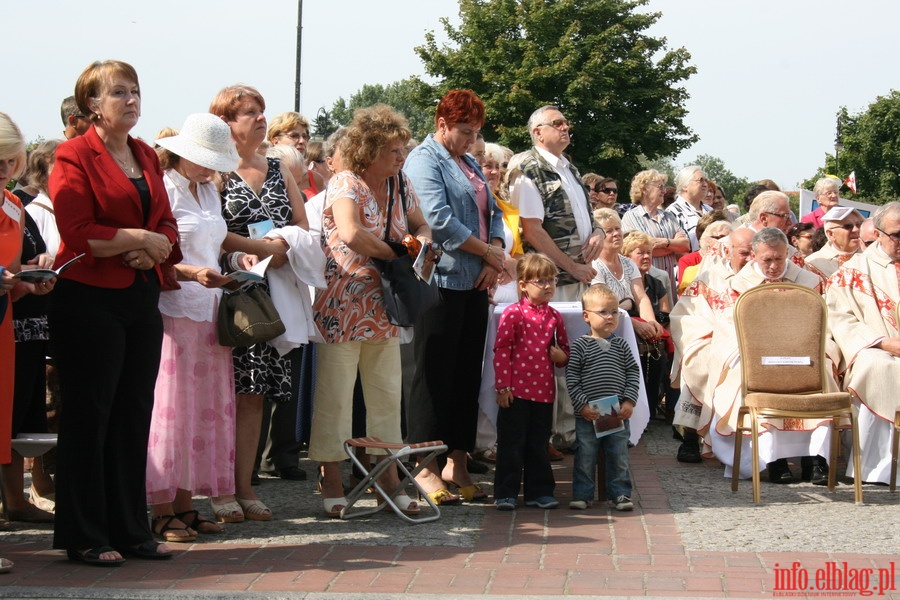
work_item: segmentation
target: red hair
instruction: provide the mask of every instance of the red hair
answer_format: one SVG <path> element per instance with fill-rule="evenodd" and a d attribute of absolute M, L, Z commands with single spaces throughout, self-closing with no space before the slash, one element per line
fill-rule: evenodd
<path fill-rule="evenodd" d="M 437 126 L 438 119 L 443 118 L 448 127 L 452 127 L 458 123 L 467 123 L 475 125 L 480 128 L 484 124 L 485 116 L 484 102 L 471 90 L 451 90 L 439 102 L 435 115 L 435 125 Z"/>

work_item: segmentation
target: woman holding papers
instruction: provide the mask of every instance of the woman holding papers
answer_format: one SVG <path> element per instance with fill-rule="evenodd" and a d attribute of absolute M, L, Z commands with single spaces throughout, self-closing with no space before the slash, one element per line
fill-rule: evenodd
<path fill-rule="evenodd" d="M 390 442 L 400 442 L 401 367 L 399 342 L 400 328 L 389 322 L 383 298 L 380 273 L 373 260 L 391 261 L 407 249 L 399 243 L 408 231 L 424 244 L 431 245 L 431 232 L 420 210 L 418 198 L 401 168 L 411 133 L 404 117 L 383 104 L 357 111 L 339 146 L 342 163 L 346 170 L 336 174 L 329 183 L 322 216 L 323 247 L 326 257 L 326 289 L 317 291 L 313 315 L 326 343 L 318 346 L 315 396 L 309 456 L 323 464 L 324 515 L 338 518 L 347 504 L 342 487 L 340 464 L 346 457 L 342 443 L 351 436 L 351 413 L 354 385 L 359 371 L 366 408 L 366 434 Z M 419 506 L 402 491 L 393 499 L 406 514 L 419 513 Z M 394 491 L 400 483 L 394 467 L 385 474 L 384 488 Z"/>
<path fill-rule="evenodd" d="M 256 150 L 266 137 L 265 101 L 256 89 L 243 85 L 232 85 L 221 90 L 212 101 L 209 112 L 220 117 L 229 127 L 239 155 L 238 167 L 225 176 L 221 193 L 223 212 L 228 229 L 223 246 L 228 251 L 239 251 L 257 255 L 260 260 L 272 256 L 267 273 L 288 264 L 289 245 L 285 240 L 264 238 L 267 231 L 293 224 L 307 230 L 303 196 L 293 179 L 278 159 L 262 157 Z M 236 442 L 235 449 L 235 489 L 236 501 L 223 504 L 213 502 L 213 509 L 219 521 L 272 520 L 272 513 L 253 491 L 251 481 L 255 468 L 265 397 L 275 402 L 288 402 L 292 394 L 291 355 L 281 356 L 273 346 L 266 342 L 234 349 Z M 268 281 L 255 284 L 268 287 Z"/>
<path fill-rule="evenodd" d="M 219 533 L 223 527 L 202 518 L 192 507 L 192 494 L 203 494 L 220 503 L 234 502 L 234 378 L 231 349 L 217 343 L 216 315 L 222 287 L 232 281 L 220 272 L 220 258 L 231 268 L 251 268 L 257 256 L 238 252 L 222 256 L 222 244 L 227 233 L 215 180 L 218 172 L 232 171 L 239 162 L 228 124 L 209 113 L 189 115 L 179 134 L 156 140 L 172 212 L 178 222 L 180 245 L 185 259 L 175 267 L 181 288 L 162 292 L 159 303 L 164 331 L 160 369 L 156 385 L 147 463 L 147 501 L 151 505 L 153 533 L 170 542 L 192 542 L 199 533 Z"/>

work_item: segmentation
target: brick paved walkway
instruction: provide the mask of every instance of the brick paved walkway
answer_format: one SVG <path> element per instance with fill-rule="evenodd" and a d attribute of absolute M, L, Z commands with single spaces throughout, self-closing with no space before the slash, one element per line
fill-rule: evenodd
<path fill-rule="evenodd" d="M 299 546 L 277 545 L 258 546 L 206 543 L 192 545 L 172 561 L 160 562 L 131 560 L 121 569 L 91 568 L 64 560 L 62 552 L 47 549 L 47 543 L 4 544 L 0 536 L 0 554 L 17 563 L 13 573 L 0 576 L 0 597 L 35 596 L 45 586 L 49 597 L 63 587 L 76 594 L 118 597 L 116 590 L 168 590 L 175 596 L 187 594 L 187 590 L 229 595 L 239 592 L 280 593 L 323 592 L 359 597 L 366 594 L 514 595 L 518 596 L 607 595 L 634 596 L 772 598 L 775 585 L 774 566 L 787 567 L 796 560 L 813 573 L 828 561 L 846 561 L 851 568 L 890 569 L 897 556 L 876 553 L 868 554 L 692 551 L 686 547 L 658 475 L 659 467 L 678 468 L 672 457 L 648 454 L 642 445 L 632 451 L 631 458 L 636 487 L 636 511 L 629 513 L 613 513 L 598 505 L 584 512 L 565 509 L 570 489 L 571 456 L 556 471 L 561 509 L 545 511 L 523 507 L 509 514 L 485 509 L 481 532 L 474 548 L 406 546 L 402 547 L 317 544 Z M 896 590 L 879 597 L 900 598 Z M 747 518 L 753 518 L 753 509 L 748 501 Z M 390 515 L 380 514 L 372 519 L 392 519 Z M 749 483 L 741 490 L 749 498 Z M 891 585 L 900 585 L 896 574 Z"/>

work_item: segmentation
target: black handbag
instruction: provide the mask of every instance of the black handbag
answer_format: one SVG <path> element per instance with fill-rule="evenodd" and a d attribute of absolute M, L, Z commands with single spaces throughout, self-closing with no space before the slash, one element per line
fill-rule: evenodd
<path fill-rule="evenodd" d="M 402 245 L 398 251 L 403 253 L 398 258 L 388 261 L 372 259 L 379 268 L 384 302 L 389 321 L 394 325 L 404 327 L 412 327 L 421 315 L 440 301 L 440 295 L 436 282 L 426 283 L 413 271 L 413 259 Z M 389 237 L 394 198 L 394 181 L 392 177 L 389 181 L 389 198 L 387 226 L 383 240 L 395 248 L 396 244 L 390 241 Z M 404 220 L 406 220 L 406 204 L 405 183 L 401 172 L 399 176 L 399 191 Z"/>
<path fill-rule="evenodd" d="M 234 347 L 250 346 L 254 344 L 271 340 L 285 332 L 285 327 L 271 298 L 264 288 L 258 285 L 244 286 L 236 291 L 225 291 L 219 305 L 217 317 L 217 331 L 220 345 Z"/>

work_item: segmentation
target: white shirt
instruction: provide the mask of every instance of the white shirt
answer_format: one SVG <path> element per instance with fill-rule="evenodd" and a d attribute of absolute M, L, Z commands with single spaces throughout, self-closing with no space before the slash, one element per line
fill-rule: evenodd
<path fill-rule="evenodd" d="M 588 208 L 588 202 L 582 185 L 573 174 L 569 167 L 569 161 L 563 157 L 558 157 L 542 148 L 535 146 L 535 150 L 549 163 L 556 173 L 560 175 L 562 186 L 572 208 L 581 244 L 585 243 L 593 230 L 593 220 Z M 543 199 L 534 182 L 524 174 L 520 174 L 516 179 L 510 189 L 510 195 L 511 203 L 519 208 L 520 218 L 532 218 L 544 221 L 544 206 Z"/>
<path fill-rule="evenodd" d="M 699 220 L 702 215 L 712 210 L 711 207 L 702 203 L 699 211 L 682 196 L 680 195 L 666 210 L 677 218 L 682 228 L 688 234 L 691 244 L 691 251 L 695 251 L 699 250 L 699 243 L 696 234 L 696 228 Z"/>
<path fill-rule="evenodd" d="M 173 215 L 178 223 L 180 248 L 183 255 L 182 264 L 219 269 L 219 257 L 227 229 L 222 213 L 220 197 L 215 185 L 211 183 L 197 185 L 198 202 L 187 188 L 190 182 L 173 169 L 165 171 L 163 178 L 169 198 Z M 171 317 L 186 318 L 199 322 L 215 322 L 218 299 L 222 290 L 215 288 L 206 288 L 195 281 L 179 281 L 181 289 L 161 292 L 159 306 L 161 312 Z"/>
<path fill-rule="evenodd" d="M 35 222 L 42 237 L 45 243 L 48 253 L 55 258 L 59 248 L 61 241 L 53 211 L 53 205 L 50 199 L 42 191 L 24 208 Z"/>

